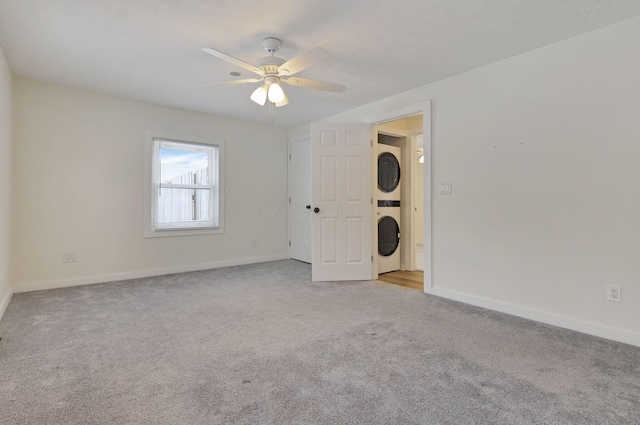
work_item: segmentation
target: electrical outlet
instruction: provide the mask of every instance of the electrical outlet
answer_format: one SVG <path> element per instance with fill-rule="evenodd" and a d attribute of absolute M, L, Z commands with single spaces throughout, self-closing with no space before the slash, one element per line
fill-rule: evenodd
<path fill-rule="evenodd" d="M 251 243 L 251 247 L 258 247 L 258 240 L 252 240 Z"/>
<path fill-rule="evenodd" d="M 77 262 L 77 259 L 76 252 L 63 252 L 63 263 Z"/>
<path fill-rule="evenodd" d="M 607 299 L 610 301 L 621 302 L 621 287 L 617 285 L 607 285 Z"/>
<path fill-rule="evenodd" d="M 452 183 L 450 182 L 445 182 L 440 184 L 440 194 L 443 195 L 451 195 L 452 193 Z"/>

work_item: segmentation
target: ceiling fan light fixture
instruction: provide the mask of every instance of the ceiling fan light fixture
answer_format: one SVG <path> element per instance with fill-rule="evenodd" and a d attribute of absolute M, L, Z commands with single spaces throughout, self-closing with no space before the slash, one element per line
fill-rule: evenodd
<path fill-rule="evenodd" d="M 275 104 L 282 102 L 285 98 L 285 96 L 284 92 L 280 86 L 278 82 L 274 82 L 269 86 L 268 93 L 268 97 L 269 101 Z"/>
<path fill-rule="evenodd" d="M 283 92 L 283 100 L 279 102 L 276 102 L 275 105 L 277 107 L 279 107 L 287 105 L 289 102 L 289 100 L 287 96 Z"/>
<path fill-rule="evenodd" d="M 264 85 L 259 87 L 251 94 L 250 99 L 256 103 L 262 106 L 265 104 L 267 97 L 268 93 L 267 89 L 267 85 Z"/>

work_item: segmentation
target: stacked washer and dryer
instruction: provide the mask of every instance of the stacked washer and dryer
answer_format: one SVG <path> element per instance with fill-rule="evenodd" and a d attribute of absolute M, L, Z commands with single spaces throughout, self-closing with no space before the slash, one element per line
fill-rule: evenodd
<path fill-rule="evenodd" d="M 382 274 L 400 269 L 400 224 L 401 210 L 400 206 L 401 194 L 401 168 L 400 164 L 401 148 L 383 144 L 378 144 L 377 172 L 378 188 L 378 256 L 378 273 Z"/>

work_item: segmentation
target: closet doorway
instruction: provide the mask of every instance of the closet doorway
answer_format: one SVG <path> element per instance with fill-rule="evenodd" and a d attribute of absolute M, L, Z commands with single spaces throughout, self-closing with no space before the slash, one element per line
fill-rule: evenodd
<path fill-rule="evenodd" d="M 423 118 L 421 114 L 375 125 L 373 133 L 373 146 L 374 196 L 373 245 L 375 274 L 379 280 L 420 290 L 424 290 L 424 167 Z"/>

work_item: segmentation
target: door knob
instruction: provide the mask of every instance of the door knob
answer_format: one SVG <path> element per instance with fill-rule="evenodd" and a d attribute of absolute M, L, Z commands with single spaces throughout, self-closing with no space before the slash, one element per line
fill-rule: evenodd
<path fill-rule="evenodd" d="M 311 206 L 310 205 L 306 205 L 305 209 L 306 208 L 307 209 L 311 209 Z"/>
<path fill-rule="evenodd" d="M 314 208 L 314 213 L 319 213 L 320 211 L 321 210 L 317 207 Z"/>

